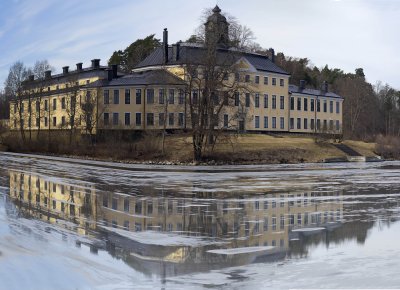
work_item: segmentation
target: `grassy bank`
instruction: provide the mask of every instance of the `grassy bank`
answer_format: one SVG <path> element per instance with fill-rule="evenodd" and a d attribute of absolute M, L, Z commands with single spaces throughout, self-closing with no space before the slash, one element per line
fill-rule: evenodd
<path fill-rule="evenodd" d="M 186 134 L 172 134 L 166 136 L 164 150 L 162 150 L 162 136 L 151 134 L 137 136 L 129 141 L 118 136 L 113 136 L 93 145 L 87 139 L 79 137 L 75 138 L 70 143 L 68 136 L 58 135 L 53 135 L 49 143 L 45 135 L 39 140 L 33 140 L 23 143 L 20 139 L 19 134 L 15 133 L 3 138 L 5 145 L 0 145 L 0 150 L 7 150 L 12 152 L 35 153 L 69 156 L 107 160 L 134 162 L 181 163 L 191 163 L 193 159 L 193 150 L 190 136 Z M 245 134 L 236 136 L 232 135 L 220 137 L 214 147 L 207 148 L 204 155 L 204 161 L 210 163 L 227 164 L 259 164 L 317 162 L 322 162 L 327 159 L 345 157 L 345 153 L 339 150 L 328 141 L 318 142 L 313 138 L 306 136 L 275 136 L 256 134 Z M 344 143 L 365 156 L 374 156 L 375 143 L 367 143 L 359 141 L 345 141 Z"/>

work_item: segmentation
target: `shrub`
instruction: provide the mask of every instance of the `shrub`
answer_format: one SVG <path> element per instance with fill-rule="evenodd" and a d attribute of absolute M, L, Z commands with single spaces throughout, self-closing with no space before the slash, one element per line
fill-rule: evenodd
<path fill-rule="evenodd" d="M 392 136 L 385 136 L 379 135 L 376 139 L 376 153 L 380 155 L 386 159 L 399 159 L 400 157 L 400 137 Z"/>

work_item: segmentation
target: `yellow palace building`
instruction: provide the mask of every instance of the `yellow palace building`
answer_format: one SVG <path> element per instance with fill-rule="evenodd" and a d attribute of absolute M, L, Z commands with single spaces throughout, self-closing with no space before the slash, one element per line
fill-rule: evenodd
<path fill-rule="evenodd" d="M 201 101 L 202 95 L 201 81 L 193 83 L 194 76 L 201 80 L 202 71 L 200 59 L 204 56 L 206 48 L 203 44 L 184 43 L 168 44 L 168 32 L 165 28 L 162 46 L 157 48 L 129 74 L 120 74 L 116 65 L 109 67 L 101 66 L 98 59 L 93 60 L 90 67 L 82 69 L 82 64 L 77 64 L 76 70 L 70 72 L 68 67 L 63 67 L 63 74 L 53 75 L 48 71 L 44 80 L 35 80 L 32 76 L 25 83 L 25 96 L 10 103 L 10 129 L 15 130 L 50 130 L 75 129 L 84 133 L 94 133 L 100 130 L 125 130 L 137 131 L 166 129 L 173 130 L 191 129 L 191 105 Z M 215 124 L 218 129 L 244 132 L 268 132 L 325 133 L 342 134 L 343 98 L 329 91 L 326 82 L 321 90 L 313 90 L 306 88 L 303 81 L 297 86 L 289 84 L 290 75 L 274 63 L 274 57 L 243 51 L 229 46 L 228 23 L 217 5 L 205 25 L 206 41 L 213 37 L 217 39 L 216 54 L 216 67 L 229 58 L 236 69 L 230 74 L 223 75 L 227 87 L 235 83 L 239 89 L 229 98 L 224 99 L 224 92 L 216 92 L 218 102 L 224 102 Z M 198 65 L 194 73 L 194 65 Z"/>

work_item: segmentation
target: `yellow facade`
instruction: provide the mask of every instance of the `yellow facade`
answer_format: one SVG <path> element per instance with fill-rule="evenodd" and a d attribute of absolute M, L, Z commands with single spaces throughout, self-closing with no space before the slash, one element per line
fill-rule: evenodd
<path fill-rule="evenodd" d="M 165 65 L 157 67 L 152 67 L 151 71 L 165 71 L 179 78 L 182 83 L 161 85 L 162 79 L 143 84 L 130 84 L 107 82 L 107 72 L 105 68 L 92 69 L 90 76 L 86 72 L 64 74 L 50 79 L 49 83 L 40 88 L 42 92 L 39 96 L 34 94 L 20 102 L 16 101 L 10 103 L 10 129 L 15 130 L 21 129 L 21 119 L 24 130 L 49 130 L 58 130 L 75 129 L 88 133 L 85 113 L 82 106 L 89 98 L 94 106 L 92 120 L 93 134 L 98 130 L 152 130 L 169 129 L 179 130 L 191 127 L 188 99 L 200 94 L 201 88 L 193 89 L 189 92 L 186 85 L 188 79 L 185 65 Z M 343 98 L 292 93 L 289 88 L 289 75 L 278 73 L 258 70 L 243 58 L 237 62 L 241 89 L 238 93 L 238 97 L 231 97 L 228 106 L 224 106 L 220 114 L 218 127 L 238 131 L 315 133 L 328 133 L 341 134 L 343 107 Z M 133 76 L 145 73 L 150 69 L 142 68 L 133 71 Z M 237 75 L 229 75 L 226 81 L 227 85 L 236 81 Z M 31 88 L 38 90 L 38 85 L 34 83 Z M 317 102 L 320 102 L 320 110 L 317 112 Z M 72 98 L 76 99 L 74 110 L 71 109 L 74 103 Z M 90 86 L 99 82 L 99 86 Z M 300 109 L 298 109 L 298 100 L 300 100 Z"/>

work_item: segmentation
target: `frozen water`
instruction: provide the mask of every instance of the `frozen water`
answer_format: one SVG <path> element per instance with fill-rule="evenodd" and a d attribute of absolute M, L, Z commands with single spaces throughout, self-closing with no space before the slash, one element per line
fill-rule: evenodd
<path fill-rule="evenodd" d="M 208 167 L 135 165 L 16 154 L 0 154 L 0 289 L 200 289 L 205 287 L 221 289 L 394 288 L 400 284 L 397 267 L 400 262 L 400 248 L 398 244 L 400 232 L 400 162 L 369 163 L 233 166 Z"/>

